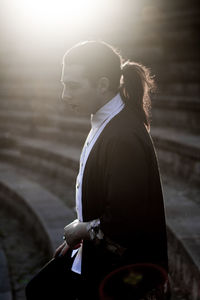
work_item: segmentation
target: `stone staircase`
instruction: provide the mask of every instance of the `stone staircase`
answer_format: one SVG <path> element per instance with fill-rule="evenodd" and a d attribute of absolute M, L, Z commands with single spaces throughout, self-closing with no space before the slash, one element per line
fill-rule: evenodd
<path fill-rule="evenodd" d="M 145 64 L 151 68 L 157 79 L 158 91 L 152 102 L 152 127 L 151 132 L 157 151 L 160 166 L 164 192 L 168 231 L 170 271 L 174 283 L 179 286 L 185 298 L 180 299 L 200 300 L 200 202 L 199 198 L 200 158 L 199 120 L 200 102 L 199 96 L 200 92 L 199 72 L 200 66 L 198 37 L 200 6 L 198 1 L 191 0 L 189 4 L 187 0 L 165 1 L 151 0 L 149 5 L 143 0 L 143 11 L 136 21 L 127 17 L 124 27 L 119 25 L 114 32 L 105 34 L 104 39 L 118 46 L 127 57 Z M 61 240 L 63 226 L 74 217 L 74 191 L 75 179 L 78 168 L 78 160 L 83 143 L 89 129 L 89 122 L 83 118 L 78 118 L 73 112 L 65 110 L 59 100 L 61 89 L 58 82 L 60 71 L 52 71 L 59 66 L 52 63 L 48 68 L 49 77 L 45 78 L 46 73 L 38 77 L 41 70 L 46 67 L 45 62 L 39 66 L 35 60 L 35 66 L 30 62 L 17 60 L 13 55 L 8 56 L 2 51 L 0 65 L 2 70 L 0 78 L 1 87 L 0 92 L 0 187 L 1 199 L 0 206 L 8 206 L 32 231 L 37 223 L 33 236 L 41 245 L 41 250 L 48 260 Z M 137 29 L 132 36 L 133 27 Z M 127 33 L 120 36 L 120 32 Z M 54 56 L 51 61 L 56 61 Z"/>
<path fill-rule="evenodd" d="M 195 169 L 189 160 L 194 160 L 194 164 L 198 164 L 198 146 L 193 140 L 190 134 L 191 141 L 187 143 L 179 135 L 179 139 L 174 138 L 169 129 L 153 128 L 152 133 L 157 144 L 159 157 L 163 172 L 162 174 L 168 229 L 171 270 L 172 275 L 176 274 L 176 279 L 183 280 L 192 286 L 193 295 L 198 295 L 198 280 L 199 272 L 198 253 L 199 249 L 198 240 L 199 228 L 198 217 L 200 213 L 199 200 L 199 190 L 196 183 L 199 181 L 198 173 L 191 173 L 191 168 Z M 0 158 L 2 167 L 6 162 L 6 172 L 2 171 L 1 181 L 11 190 L 16 189 L 15 184 L 16 178 L 21 178 L 27 194 L 22 194 L 24 200 L 30 205 L 28 198 L 33 200 L 38 197 L 32 192 L 39 190 L 35 186 L 36 181 L 40 186 L 42 181 L 42 189 L 48 190 L 47 194 L 52 193 L 60 198 L 67 207 L 70 207 L 73 213 L 74 201 L 74 193 L 71 188 L 75 185 L 75 178 L 78 168 L 78 161 L 81 145 L 78 145 L 76 140 L 72 143 L 71 136 L 69 137 L 70 143 L 67 144 L 68 135 L 65 128 L 65 136 L 60 128 L 56 135 L 56 139 L 54 139 L 54 130 L 50 131 L 53 135 L 45 136 L 43 133 L 43 127 L 37 129 L 37 134 L 33 135 L 29 132 L 20 131 L 18 126 L 9 134 L 1 136 L 1 143 L 3 146 L 0 152 Z M 49 197 L 39 192 L 39 211 L 44 207 L 41 203 L 45 201 Z M 61 214 L 59 209 L 57 219 L 61 219 L 65 225 L 67 213 Z M 57 229 L 57 246 L 60 240 L 60 236 L 63 226 L 59 225 Z M 48 209 L 48 216 L 51 216 L 51 210 L 54 218 L 55 207 L 59 206 L 56 201 L 53 209 Z M 47 242 L 47 238 L 44 238 L 44 243 L 49 249 L 55 249 L 56 243 L 54 242 L 51 248 Z M 188 177 L 188 181 L 195 187 L 191 190 L 191 185 L 183 185 Z M 70 131 L 77 126 L 75 118 L 74 123 Z M 84 121 L 82 127 L 79 119 L 79 125 L 82 129 L 87 122 Z M 50 223 L 53 228 L 55 225 L 50 217 Z M 27 179 L 35 182 L 26 184 Z M 37 207 L 30 207 L 37 212 Z M 197 149 L 191 153 L 190 149 Z M 176 264 L 179 257 L 180 264 Z M 184 208 L 188 209 L 184 214 Z M 22 191 L 18 189 L 17 194 Z M 181 180 L 179 177 L 182 171 Z M 20 122 L 24 122 L 22 117 Z M 83 136 L 83 132 L 78 133 Z M 185 160 L 185 165 L 181 162 Z M 188 174 L 192 174 L 189 179 Z M 33 184 L 34 188 L 30 188 Z"/>

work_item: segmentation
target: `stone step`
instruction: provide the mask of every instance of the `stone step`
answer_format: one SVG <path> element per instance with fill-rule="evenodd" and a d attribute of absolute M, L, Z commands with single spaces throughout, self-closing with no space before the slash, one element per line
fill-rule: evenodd
<path fill-rule="evenodd" d="M 149 13 L 149 17 L 148 15 L 142 16 L 142 20 L 145 20 L 150 21 L 150 20 L 154 21 L 153 23 L 154 25 L 155 21 L 159 22 L 162 26 L 163 23 L 169 26 L 171 25 L 169 24 L 166 23 L 171 22 L 173 25 L 173 22 L 178 23 L 177 26 L 184 24 L 188 22 L 190 23 L 194 22 L 194 20 L 198 22 L 198 17 L 200 13 L 199 4 L 196 0 L 189 6 L 188 5 L 188 1 L 184 7 L 183 4 L 183 0 L 180 4 L 182 5 L 177 5 L 177 0 L 172 3 L 172 1 L 165 2 L 161 1 L 157 0 L 159 1 L 154 1 L 153 5 L 150 7 L 143 7 L 145 14 L 145 11 Z M 178 6 L 175 9 L 174 4 Z M 169 5 L 167 4 L 170 3 Z"/>
<path fill-rule="evenodd" d="M 28 83 L 23 80 L 25 79 L 21 79 L 22 82 L 18 82 L 17 78 L 13 78 L 10 83 L 8 80 L 1 80 L 1 87 L 0 94 L 1 98 L 11 98 L 22 99 L 20 98 L 27 99 L 40 100 L 42 104 L 43 99 L 46 100 L 54 101 L 60 98 L 61 96 L 62 91 L 59 83 L 56 84 L 57 80 L 56 75 L 54 79 L 49 80 L 48 85 L 46 84 L 45 80 L 43 81 L 41 80 L 39 85 L 37 82 L 37 75 L 31 77 L 31 82 Z M 52 88 L 48 88 L 51 87 L 52 85 Z"/>
<path fill-rule="evenodd" d="M 150 31 L 145 27 L 144 32 L 141 33 L 145 35 L 134 42 L 138 42 L 139 45 L 143 45 L 143 47 L 147 46 L 149 45 L 147 44 L 160 46 L 164 51 L 164 47 L 171 46 L 175 49 L 178 45 L 179 46 L 187 45 L 191 47 L 197 47 L 199 50 L 199 45 L 196 39 L 197 37 L 198 32 L 187 27 L 185 28 L 176 28 L 175 26 L 169 30 L 167 25 L 165 29 L 163 25 L 163 29 L 162 26 L 159 31 L 153 33 Z M 176 57 L 178 57 L 178 55 L 176 52 Z M 191 59 L 193 56 L 192 54 Z"/>
<path fill-rule="evenodd" d="M 179 83 L 183 83 L 187 84 L 192 83 L 199 83 L 200 62 L 198 63 L 195 61 L 189 61 L 191 62 L 185 61 L 177 61 L 170 62 L 170 61 L 163 65 L 159 64 L 155 65 L 151 64 L 151 68 L 156 76 L 158 83 L 167 84 L 175 82 Z"/>
<path fill-rule="evenodd" d="M 200 299 L 200 291 L 199 287 L 200 277 L 200 262 L 199 258 L 200 248 L 200 213 L 199 190 L 190 189 L 185 187 L 184 181 L 178 181 L 170 177 L 163 176 L 163 185 L 165 204 L 168 235 L 168 247 L 170 268 L 172 277 L 178 284 L 181 288 L 182 292 L 187 295 L 186 299 L 196 300 Z"/>
<path fill-rule="evenodd" d="M 152 128 L 151 132 L 156 146 L 158 150 L 163 170 L 179 175 L 181 174 L 185 178 L 190 179 L 191 182 L 199 183 L 199 179 L 200 142 L 199 137 L 200 136 L 178 130 L 167 128 Z M 77 171 L 78 166 L 76 162 L 79 158 L 81 149 L 69 144 L 60 143 L 56 143 L 52 140 L 37 139 L 20 137 L 16 137 L 18 148 L 24 154 L 36 156 L 47 160 L 50 159 L 61 165 L 71 168 L 75 168 Z"/>
<path fill-rule="evenodd" d="M 68 178 L 68 184 L 73 186 L 78 170 L 78 161 L 80 153 L 80 149 L 75 146 L 68 146 L 62 143 L 55 146 L 55 141 L 46 141 L 38 139 L 33 139 L 21 137 L 15 137 L 18 145 L 17 147 L 8 149 L 5 148 L 0 151 L 0 160 L 11 162 L 19 166 L 30 168 L 36 172 L 38 171 L 49 176 L 55 177 L 59 181 L 66 183 L 65 178 Z M 167 128 L 152 128 L 151 132 L 157 151 L 162 174 L 166 174 L 180 178 L 185 179 L 189 186 L 199 186 L 199 175 L 200 157 L 199 153 L 200 143 L 198 136 Z M 70 172 L 70 168 L 73 168 L 73 172 Z"/>
<path fill-rule="evenodd" d="M 182 11 L 177 9 L 173 10 L 168 13 L 164 10 L 163 0 L 161 5 L 157 7 L 157 3 L 152 4 L 154 5 L 147 6 L 141 14 L 142 16 L 137 21 L 133 21 L 132 15 L 131 17 L 126 19 L 127 27 L 120 28 L 120 24 L 116 31 L 112 32 L 115 42 L 123 51 L 126 57 L 148 64 L 162 60 L 165 66 L 166 61 L 175 60 L 179 61 L 188 60 L 199 60 L 199 45 L 198 41 L 199 23 L 199 17 L 200 13 L 199 6 L 195 10 L 195 5 L 190 7 Z M 134 36 L 132 33 L 132 29 L 134 26 Z M 181 47 L 182 47 L 182 51 L 176 51 Z M 130 31 L 126 29 L 130 27 Z M 119 35 L 121 38 L 119 41 Z"/>
<path fill-rule="evenodd" d="M 67 177 L 74 180 L 78 170 L 78 161 L 80 156 L 81 148 L 67 143 L 58 143 L 53 140 L 25 137 L 16 135 L 12 137 L 12 143 L 0 150 L 1 160 L 5 159 L 19 164 L 17 165 L 31 166 L 33 169 L 45 172 L 51 173 L 60 179 Z M 157 149 L 159 160 L 163 174 L 179 175 L 183 178 L 187 179 L 187 183 L 199 183 L 200 140 L 198 135 L 196 135 L 183 131 L 163 127 L 151 127 L 151 133 L 154 142 Z M 55 174 L 54 171 L 57 167 L 57 171 Z M 74 171 L 70 171 L 71 167 Z"/>
<path fill-rule="evenodd" d="M 6 256 L 3 249 L 0 244 L 0 299 L 3 300 L 11 300 L 13 299 L 12 295 L 11 286 L 9 275 L 8 265 L 7 261 Z"/>
<path fill-rule="evenodd" d="M 15 211 L 25 225 L 29 227 L 33 235 L 35 234 L 35 239 L 39 241 L 44 249 L 45 247 L 47 252 L 51 256 L 54 251 L 62 242 L 63 227 L 74 219 L 74 212 L 65 205 L 54 195 L 48 191 L 41 185 L 31 180 L 24 176 L 20 175 L 18 171 L 12 165 L 1 162 L 0 165 L 0 186 L 1 196 L 4 195 L 4 197 L 0 197 L 1 205 L 9 206 L 11 210 Z"/>
<path fill-rule="evenodd" d="M 199 227 L 200 225 L 198 217 L 200 212 L 200 206 L 196 204 L 193 200 L 187 197 L 187 193 L 183 193 L 183 184 L 181 183 L 178 185 L 167 177 L 164 177 L 163 183 L 165 198 L 165 204 L 166 210 L 169 242 L 170 264 L 170 270 L 173 280 L 177 280 L 179 285 L 180 285 L 184 288 L 184 292 L 192 291 L 193 299 L 197 299 L 198 291 L 199 265 L 198 256 L 200 244 L 198 243 L 199 235 Z M 57 225 L 55 218 L 55 210 L 57 215 L 66 222 L 66 215 L 58 213 L 56 209 L 57 205 L 49 196 L 49 192 L 47 195 L 41 194 L 41 189 L 37 190 L 37 185 L 31 182 L 27 183 L 27 177 L 23 177 L 9 165 L 4 163 L 0 163 L 0 171 L 1 169 L 0 182 L 7 186 L 18 194 L 29 199 L 27 201 L 32 209 L 36 210 L 37 215 L 39 210 L 40 222 L 43 217 L 49 230 L 49 235 L 57 233 L 56 238 L 57 243 L 58 243 L 61 224 Z M 51 208 L 53 211 L 53 216 L 51 216 Z M 176 262 L 179 258 L 179 264 Z M 59 207 L 63 208 L 59 203 Z M 187 206 L 187 210 L 183 209 Z M 18 202 L 18 209 L 20 208 Z M 34 219 L 34 225 L 36 222 Z"/>
<path fill-rule="evenodd" d="M 23 103 L 28 101 L 22 101 L 11 100 L 7 101 L 3 100 L 2 102 L 0 114 L 0 125 L 3 131 L 5 127 L 10 128 L 11 132 L 16 128 L 11 129 L 13 122 L 18 127 L 18 123 L 22 127 L 26 122 L 26 129 L 24 128 L 23 132 L 30 130 L 32 134 L 45 134 L 45 129 L 47 135 L 54 131 L 56 135 L 56 128 L 66 129 L 64 135 L 62 136 L 71 134 L 69 129 L 74 128 L 74 134 L 77 134 L 77 140 L 80 140 L 80 144 L 82 144 L 90 127 L 89 121 L 79 117 L 78 119 L 75 114 L 70 115 L 68 110 L 58 106 L 56 108 L 56 103 L 52 104 L 55 108 L 51 110 L 45 107 L 45 104 L 42 109 L 35 102 L 35 110 L 32 106 L 23 105 Z M 152 124 L 155 126 L 166 126 L 178 128 L 182 128 L 182 130 L 191 131 L 198 133 L 199 129 L 199 120 L 200 102 L 198 97 L 193 95 L 188 91 L 189 95 L 181 96 L 182 88 L 176 84 L 176 93 L 180 95 L 174 95 L 167 93 L 163 94 L 160 90 L 154 97 L 152 100 L 152 110 L 153 120 Z M 47 130 L 47 126 L 51 127 L 55 126 L 55 129 Z M 192 93 L 198 94 L 196 89 Z M 185 124 L 187 124 L 187 128 L 185 128 Z M 21 132 L 23 131 L 19 128 Z"/>
<path fill-rule="evenodd" d="M 20 136 L 36 138 L 53 141 L 60 143 L 69 144 L 75 145 L 82 148 L 83 144 L 90 129 L 90 122 L 84 118 L 72 116 L 67 115 L 62 114 L 54 113 L 48 113 L 42 114 L 41 112 L 35 113 L 33 111 L 27 110 L 22 111 L 17 109 L 15 110 L 7 110 L 2 109 L 0 112 L 0 129 L 2 133 L 1 136 L 2 140 L 1 145 L 4 141 L 5 144 L 11 142 L 15 135 Z"/>
<path fill-rule="evenodd" d="M 81 150 L 78 148 L 70 145 L 70 144 L 66 145 L 60 144 L 53 141 L 44 140 L 27 138 L 19 138 L 18 136 L 17 140 L 17 144 L 20 150 L 24 153 L 41 156 L 39 157 L 46 159 L 51 159 L 64 166 L 77 169 L 77 162 L 80 156 Z"/>
<path fill-rule="evenodd" d="M 197 160 L 200 159 L 200 140 L 198 135 L 190 134 L 183 131 L 182 132 L 174 129 L 164 128 L 153 128 L 151 132 L 153 136 L 154 140 L 160 139 L 162 141 L 163 139 L 163 146 L 164 148 L 164 143 L 168 143 L 172 148 L 174 145 L 174 149 L 177 145 L 177 149 L 179 149 L 179 153 L 183 156 L 185 155 L 194 159 L 196 158 Z"/>
<path fill-rule="evenodd" d="M 152 134 L 157 148 L 161 164 L 161 167 L 164 173 L 171 172 L 177 176 L 184 176 L 184 178 L 195 184 L 199 184 L 199 159 L 200 161 L 199 152 L 199 136 L 188 132 L 166 127 L 152 127 Z M 29 155 L 35 157 L 40 157 L 41 159 L 53 161 L 57 164 L 70 168 L 78 169 L 77 161 L 79 157 L 81 149 L 74 145 L 66 141 L 58 142 L 53 139 L 48 139 L 51 135 L 41 138 L 34 136 L 30 137 L 18 136 L 14 134 L 10 137 L 17 142 L 17 148 L 21 151 L 21 155 Z M 74 130 L 72 125 L 70 130 L 72 139 Z M 81 126 L 81 121 L 78 125 L 75 121 L 74 123 L 77 127 Z M 76 139 L 76 134 L 73 139 Z"/>
<path fill-rule="evenodd" d="M 9 131 L 8 133 L 7 129 L 3 128 L 3 130 L 0 134 L 0 148 L 1 150 L 5 148 L 16 147 L 16 141 L 11 137 L 10 136 Z"/>
<path fill-rule="evenodd" d="M 79 131 L 67 128 L 67 130 L 54 126 L 38 126 L 33 128 L 28 126 L 28 123 L 26 127 L 25 128 L 24 124 L 17 123 L 13 126 L 8 122 L 1 124 L 0 122 L 0 132 L 3 132 L 0 136 L 0 145 L 5 146 L 11 144 L 12 138 L 13 136 L 13 139 L 16 135 L 22 137 L 29 138 L 29 137 L 52 141 L 59 143 L 69 144 L 82 148 L 86 137 L 86 133 L 80 132 Z"/>
<path fill-rule="evenodd" d="M 158 147 L 159 151 L 166 151 L 170 153 L 177 156 L 180 166 L 177 171 L 182 173 L 183 177 L 183 165 L 185 168 L 185 176 L 193 181 L 194 180 L 198 182 L 199 173 L 198 169 L 200 157 L 200 143 L 199 136 L 194 134 L 188 133 L 184 131 L 176 130 L 174 128 L 158 127 L 156 128 L 152 128 L 152 134 L 157 147 Z M 25 153 L 30 150 L 30 153 L 34 153 L 34 149 L 38 154 L 39 149 L 45 149 L 48 153 L 50 148 L 58 157 L 60 155 L 66 157 L 66 156 L 72 160 L 74 159 L 78 159 L 80 154 L 80 147 L 79 149 L 69 146 L 61 144 L 57 144 L 53 146 L 53 141 L 43 140 L 21 139 L 20 141 L 18 138 L 18 142 Z M 162 160 L 170 162 L 169 157 L 166 160 L 164 156 Z M 175 169 L 178 167 L 178 162 L 176 167 L 174 164 Z M 168 168 L 170 171 L 172 166 Z M 70 154 L 73 153 L 73 156 Z"/>
<path fill-rule="evenodd" d="M 10 282 L 10 292 L 15 300 L 25 300 L 25 286 L 29 281 L 41 268 L 47 261 L 45 255 L 34 239 L 34 235 L 30 234 L 30 232 L 27 227 L 23 223 L 21 219 L 16 217 L 16 213 L 11 213 L 9 209 L 6 209 L 6 207 L 1 205 L 0 214 L 0 227 L 1 229 L 0 242 L 4 251 L 4 255 L 6 256 L 7 264 L 9 272 L 9 277 L 7 277 Z M 3 280 L 0 280 L 0 287 L 4 286 L 4 292 L 6 289 L 6 284 L 5 279 L 7 275 L 6 270 L 0 268 L 0 276 Z M 0 298 L 5 300 L 9 298 L 4 298 L 0 292 Z M 2 257 L 0 260 L 0 266 L 2 261 Z"/>
<path fill-rule="evenodd" d="M 0 151 L 0 161 L 5 162 L 12 165 L 16 167 L 21 174 L 39 183 L 42 182 L 43 186 L 53 194 L 60 198 L 68 207 L 74 209 L 75 205 L 75 186 L 78 170 L 70 168 L 66 166 L 59 164 L 51 159 L 52 160 L 39 157 L 41 156 L 23 153 L 17 149 L 4 149 Z"/>
<path fill-rule="evenodd" d="M 6 162 L 15 165 L 18 169 L 22 169 L 29 173 L 29 177 L 37 181 L 41 181 L 46 188 L 52 193 L 56 195 L 68 206 L 74 209 L 75 203 L 75 189 L 74 189 L 78 172 L 79 163 L 78 162 L 81 150 L 80 147 L 64 144 L 59 144 L 53 140 L 49 141 L 39 139 L 19 137 L 15 139 L 16 145 L 9 148 L 4 148 L 0 150 L 0 161 Z"/>
<path fill-rule="evenodd" d="M 69 130 L 73 128 L 74 130 L 78 130 L 83 133 L 89 130 L 90 127 L 89 122 L 86 118 L 80 117 L 82 116 L 69 115 L 69 111 L 67 115 L 61 115 L 54 111 L 50 113 L 44 111 L 42 112 L 38 110 L 19 110 L 11 109 L 9 110 L 5 109 L 1 109 L 0 114 L 0 124 L 5 124 L 10 122 L 10 124 L 26 124 L 26 126 L 34 127 L 35 128 L 38 126 L 56 126 L 60 128 L 65 130 Z"/>
<path fill-rule="evenodd" d="M 199 98 L 190 96 L 190 97 L 185 96 L 181 96 L 163 95 L 160 92 L 152 101 L 152 125 L 155 127 L 166 127 L 179 129 L 183 131 L 199 134 L 200 130 L 199 118 L 200 110 L 200 103 Z"/>
<path fill-rule="evenodd" d="M 163 32 L 171 32 L 179 30 L 184 31 L 185 29 L 189 29 L 193 32 L 195 28 L 199 28 L 200 23 L 199 19 L 200 13 L 199 4 L 190 5 L 190 8 L 187 3 L 187 7 L 183 8 L 180 7 L 172 10 L 173 4 L 169 6 L 170 10 L 166 9 L 166 6 L 163 1 L 159 3 L 154 1 L 154 5 L 145 7 L 143 9 L 143 13 L 142 18 L 138 18 L 137 22 L 141 25 L 137 27 L 140 28 L 142 23 L 142 27 L 145 32 L 154 33 L 162 35 Z M 131 20 L 130 23 L 134 23 Z"/>
<path fill-rule="evenodd" d="M 26 165 L 31 164 L 33 169 L 37 170 L 37 168 L 45 173 L 47 171 L 61 180 L 69 175 L 69 169 L 72 168 L 75 170 L 74 174 L 70 174 L 71 182 L 74 182 L 75 174 L 78 170 L 78 164 L 77 162 L 80 156 L 81 148 L 71 144 L 54 142 L 55 140 L 42 139 L 36 138 L 29 138 L 22 136 L 12 136 L 16 144 L 14 147 L 14 142 L 9 150 L 5 148 L 4 150 L 2 149 L 0 154 L 2 159 L 10 160 L 16 163 Z M 200 159 L 200 143 L 199 136 L 183 131 L 173 129 L 175 128 L 157 127 L 152 127 L 151 132 L 157 150 L 161 169 L 163 173 L 169 174 L 184 178 L 190 184 L 199 185 Z M 57 168 L 56 173 L 54 170 Z"/>
<path fill-rule="evenodd" d="M 188 1 L 186 0 L 178 0 L 174 1 L 172 0 L 165 2 L 167 1 L 161 2 L 163 1 L 156 0 L 154 3 L 157 5 L 161 6 L 163 8 L 164 12 L 174 13 L 180 11 L 182 14 L 182 11 L 189 11 L 195 9 L 193 8 L 199 9 L 199 1 L 197 0 L 192 0 L 190 1 L 190 5 L 188 5 Z"/>
<path fill-rule="evenodd" d="M 145 27 L 142 33 L 140 29 L 136 36 L 131 36 L 131 29 L 129 34 L 125 34 L 122 41 L 118 41 L 116 36 L 116 43 L 122 51 L 122 53 L 125 57 L 134 61 L 138 61 L 148 66 L 155 65 L 160 65 L 166 67 L 166 63 L 171 62 L 181 62 L 183 63 L 193 61 L 199 63 L 199 55 L 198 30 L 185 29 L 185 31 L 181 29 L 172 28 L 170 32 L 168 29 L 160 29 L 160 32 L 156 32 L 153 28 L 149 33 Z M 160 27 L 160 24 L 155 24 L 155 26 Z M 181 47 L 182 51 L 177 51 Z"/>
<path fill-rule="evenodd" d="M 158 86 L 161 93 L 161 94 L 168 95 L 181 96 L 185 97 L 184 96 L 190 97 L 188 96 L 194 97 L 198 97 L 198 96 L 200 92 L 200 84 L 196 82 L 192 83 L 191 82 L 183 83 L 179 82 L 175 82 L 173 83 L 166 83 L 168 84 L 160 83 Z"/>
<path fill-rule="evenodd" d="M 86 138 L 86 132 L 88 132 L 90 127 L 89 121 L 82 118 L 78 118 L 75 114 L 72 118 L 67 110 L 58 111 L 54 110 L 49 110 L 44 107 L 41 109 L 32 109 L 31 107 L 23 106 L 24 101 L 20 101 L 21 103 L 19 107 L 15 104 L 15 100 L 10 100 L 10 104 L 6 104 L 6 101 L 2 101 L 3 104 L 0 113 L 0 123 L 3 124 L 2 131 L 5 126 L 11 127 L 13 123 L 17 124 L 21 123 L 22 127 L 25 121 L 27 130 L 30 129 L 32 135 L 36 130 L 35 134 L 47 131 L 48 136 L 48 129 L 37 129 L 37 127 L 44 127 L 48 125 L 50 127 L 54 126 L 65 129 L 65 133 L 70 135 L 69 129 L 73 128 L 77 130 L 73 133 L 77 135 L 77 139 L 80 139 L 80 145 L 83 141 L 81 132 L 79 137 L 80 128 L 83 133 L 83 137 Z M 180 128 L 183 130 L 197 132 L 199 131 L 199 118 L 200 102 L 198 97 L 190 95 L 191 96 L 185 96 L 165 94 L 159 92 L 152 100 L 153 110 L 152 108 L 153 119 L 153 125 L 158 126 L 166 126 Z M 176 93 L 180 94 L 182 89 L 180 86 L 176 85 Z M 187 122 L 187 128 L 184 127 Z M 197 90 L 193 89 L 197 94 Z M 56 130 L 52 128 L 51 131 Z M 28 118 L 29 122 L 26 122 Z M 83 124 L 79 126 L 81 122 Z"/>
<path fill-rule="evenodd" d="M 189 96 L 184 95 L 180 96 L 176 96 L 168 94 L 162 94 L 158 92 L 158 93 L 153 96 L 152 98 L 153 110 L 155 106 L 156 107 L 161 108 L 163 107 L 163 109 L 168 108 L 174 109 L 189 110 L 195 110 L 199 111 L 200 109 L 200 100 L 198 96 L 195 97 L 191 95 Z"/>
<path fill-rule="evenodd" d="M 194 26 L 199 26 L 200 24 L 199 18 L 200 14 L 199 4 L 197 7 L 191 5 L 191 8 L 187 7 L 186 9 L 182 10 L 180 9 L 172 10 L 169 12 L 164 11 L 164 9 L 159 11 L 159 7 L 158 10 L 157 16 L 155 16 L 157 23 L 159 22 L 161 28 L 157 28 L 157 30 L 162 30 L 163 28 L 167 29 L 178 28 L 176 29 L 183 28 L 190 28 L 192 31 L 194 28 Z"/>
<path fill-rule="evenodd" d="M 167 128 L 152 128 L 151 132 L 156 147 L 161 169 L 164 174 L 173 175 L 181 178 L 189 184 L 199 186 L 200 180 L 200 140 L 198 135 L 188 133 L 178 130 Z"/>
<path fill-rule="evenodd" d="M 42 113 L 42 112 L 46 111 L 49 113 L 55 113 L 53 114 L 60 112 L 61 108 L 60 107 L 62 106 L 60 100 L 55 98 L 55 96 L 52 100 L 51 98 L 46 99 L 46 98 L 40 96 L 39 99 L 37 96 L 37 98 L 31 95 L 32 96 L 27 97 L 23 96 L 24 97 L 15 97 L 17 96 L 9 97 L 3 97 L 2 95 L 0 105 L 2 111 L 10 111 L 14 113 L 16 111 L 22 112 L 25 111 L 34 112 L 38 112 Z"/>
<path fill-rule="evenodd" d="M 71 178 L 70 184 L 74 182 L 75 175 L 78 171 L 78 161 L 80 154 L 80 148 L 62 143 L 56 143 L 52 140 L 45 140 L 15 136 L 16 146 L 9 149 L 2 149 L 0 155 L 2 160 L 11 161 L 19 166 L 21 165 L 26 167 L 30 164 L 35 171 L 39 170 L 44 173 L 47 172 L 62 181 L 66 176 Z M 200 136 L 178 130 L 167 128 L 157 128 L 153 127 L 151 131 L 158 155 L 160 166 L 163 174 L 175 175 L 178 179 L 180 177 L 186 180 L 189 185 L 199 186 L 200 154 L 200 142 L 199 137 Z M 73 168 L 74 172 L 72 175 L 69 171 L 70 168 Z"/>

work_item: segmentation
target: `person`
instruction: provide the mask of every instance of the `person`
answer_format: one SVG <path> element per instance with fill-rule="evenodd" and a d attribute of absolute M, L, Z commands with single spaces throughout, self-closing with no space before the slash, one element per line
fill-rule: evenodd
<path fill-rule="evenodd" d="M 140 64 L 129 60 L 124 61 L 118 51 L 108 44 L 102 41 L 85 41 L 74 46 L 64 54 L 62 76 L 63 90 L 62 99 L 76 111 L 91 117 L 91 129 L 83 147 L 80 159 L 80 166 L 76 184 L 76 199 L 77 219 L 64 228 L 64 241 L 57 249 L 51 266 L 48 270 L 48 265 L 30 282 L 26 289 L 27 299 L 39 299 L 42 294 L 41 299 L 61 299 L 62 295 L 66 295 L 66 299 L 98 299 L 98 288 L 100 283 L 108 273 L 121 266 L 137 263 L 152 263 L 160 266 L 168 272 L 167 242 L 165 216 L 162 189 L 157 159 L 152 139 L 150 135 L 150 94 L 154 86 L 154 81 L 148 69 Z M 39 293 L 36 297 L 36 286 L 40 286 Z"/>

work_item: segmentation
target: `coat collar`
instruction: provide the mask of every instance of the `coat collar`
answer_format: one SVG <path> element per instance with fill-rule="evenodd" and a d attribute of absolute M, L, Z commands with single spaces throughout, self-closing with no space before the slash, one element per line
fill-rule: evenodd
<path fill-rule="evenodd" d="M 100 127 L 102 123 L 103 123 L 121 107 L 124 106 L 124 103 L 119 93 L 117 95 L 108 102 L 102 107 L 94 114 L 91 115 L 91 124 L 92 128 L 96 128 Z"/>

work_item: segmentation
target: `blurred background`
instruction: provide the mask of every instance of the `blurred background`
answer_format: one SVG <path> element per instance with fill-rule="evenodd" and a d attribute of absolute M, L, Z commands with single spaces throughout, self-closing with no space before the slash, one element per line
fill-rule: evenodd
<path fill-rule="evenodd" d="M 24 287 L 28 281 L 42 265 L 50 259 L 54 250 L 62 241 L 63 227 L 75 217 L 75 209 L 74 188 L 81 148 L 89 129 L 89 120 L 79 117 L 68 108 L 63 107 L 61 100 L 62 86 L 60 82 L 62 63 L 62 58 L 67 49 L 79 41 L 95 39 L 105 41 L 117 48 L 125 59 L 131 59 L 141 63 L 151 69 L 157 84 L 157 90 L 152 99 L 152 120 L 151 132 L 158 155 L 165 199 L 169 248 L 170 274 L 172 278 L 174 299 L 200 299 L 200 199 L 199 195 L 200 165 L 199 113 L 200 109 L 200 45 L 199 41 L 200 5 L 198 0 L 108 0 L 56 0 L 0 0 L 0 299 L 24 299 Z"/>

